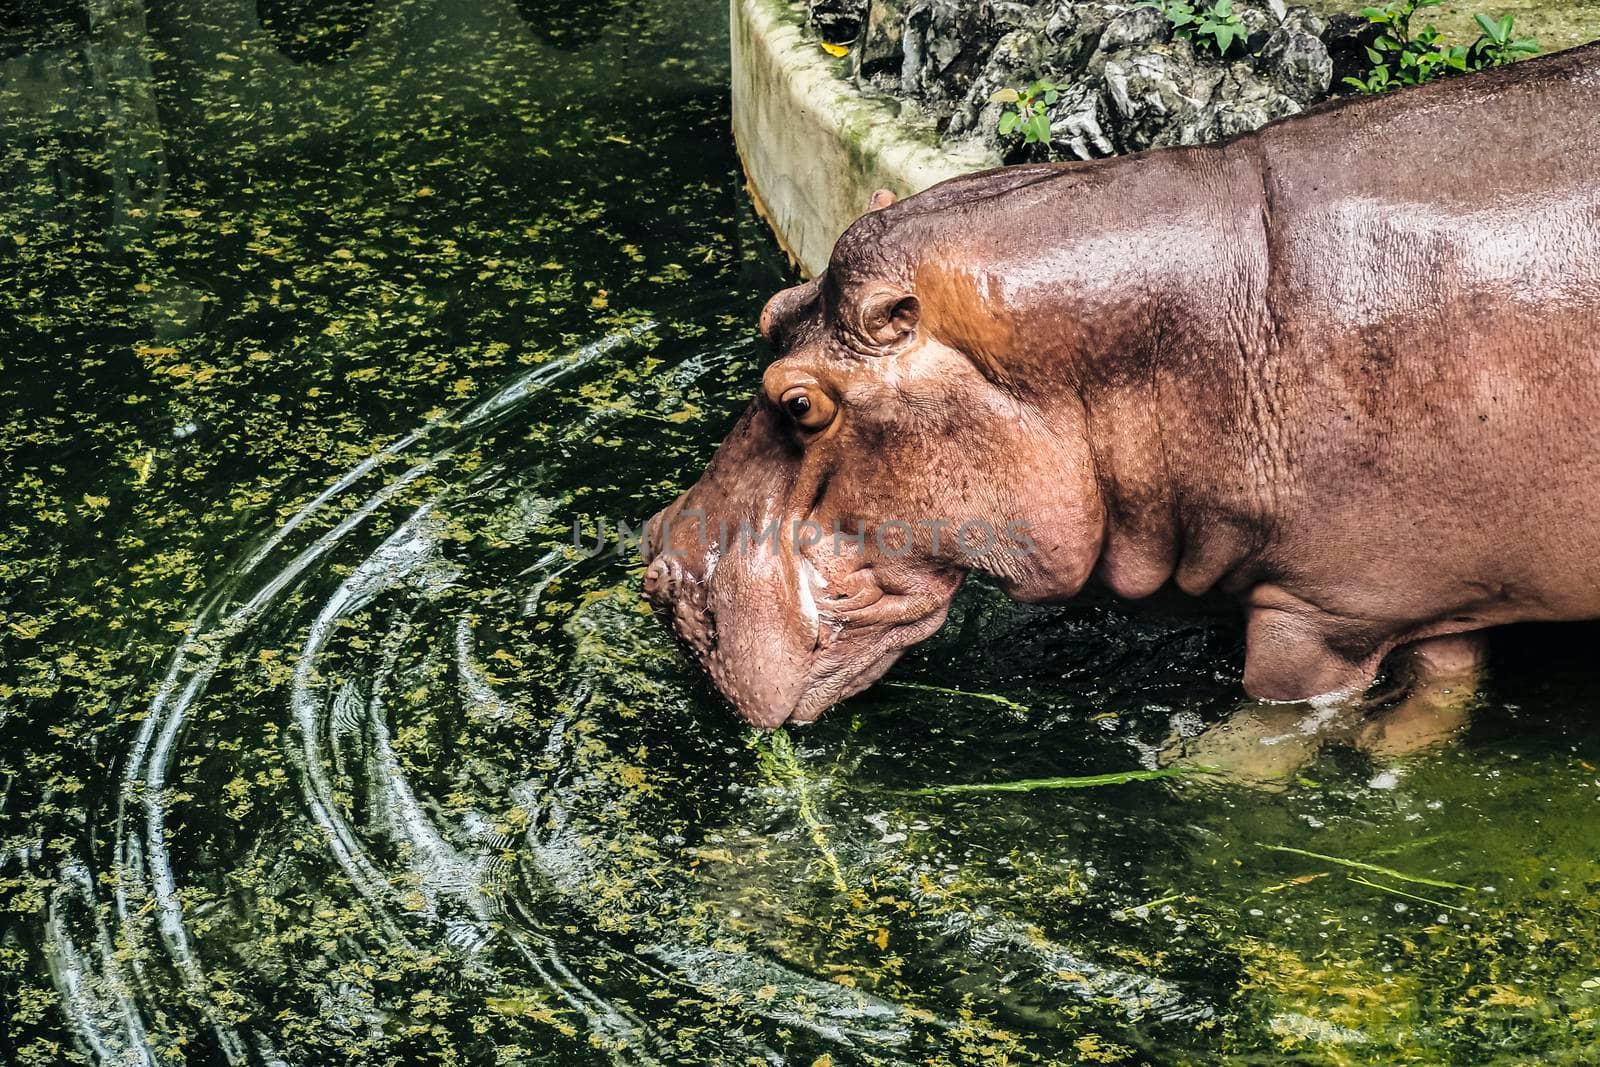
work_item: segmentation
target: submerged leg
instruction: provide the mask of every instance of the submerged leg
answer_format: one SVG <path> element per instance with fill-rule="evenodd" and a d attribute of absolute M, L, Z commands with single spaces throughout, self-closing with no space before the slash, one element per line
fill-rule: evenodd
<path fill-rule="evenodd" d="M 1274 585 L 1261 585 L 1250 592 L 1244 686 L 1255 699 L 1195 737 L 1172 739 L 1161 753 L 1161 762 L 1214 769 L 1221 777 L 1262 788 L 1284 788 L 1330 739 L 1348 736 L 1359 727 L 1362 710 L 1360 695 L 1372 683 L 1378 664 L 1378 653 L 1355 659 L 1339 650 L 1362 647 L 1362 623 L 1330 614 Z"/>
<path fill-rule="evenodd" d="M 1354 736 L 1356 746 L 1378 758 L 1396 758 L 1418 752 L 1448 739 L 1466 722 L 1480 684 L 1486 656 L 1486 639 L 1480 633 L 1433 637 L 1405 647 L 1396 654 L 1411 677 L 1406 694 L 1396 705 L 1375 712 Z"/>
<path fill-rule="evenodd" d="M 1211 769 L 1227 780 L 1264 789 L 1282 789 L 1330 743 L 1350 744 L 1380 759 L 1393 759 L 1418 752 L 1447 739 L 1466 722 L 1481 676 L 1486 644 L 1480 633 L 1430 638 L 1405 647 L 1393 655 L 1401 699 L 1391 704 L 1398 690 L 1390 688 L 1381 695 L 1319 698 L 1296 703 L 1247 702 L 1226 718 L 1193 737 L 1174 737 L 1159 756 L 1161 764 Z"/>
<path fill-rule="evenodd" d="M 1352 698 L 1289 703 L 1248 701 L 1223 720 L 1192 737 L 1171 739 L 1159 755 L 1160 764 L 1206 769 L 1233 783 L 1269 790 L 1285 789 L 1330 739 L 1347 735 L 1359 724 L 1361 704 Z"/>

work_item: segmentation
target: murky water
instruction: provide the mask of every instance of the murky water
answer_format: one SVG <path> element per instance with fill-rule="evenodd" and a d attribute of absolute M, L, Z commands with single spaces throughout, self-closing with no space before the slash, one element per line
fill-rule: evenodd
<path fill-rule="evenodd" d="M 941 636 L 819 727 L 759 741 L 737 725 L 639 605 L 633 558 L 575 551 L 570 524 L 643 517 L 694 477 L 760 375 L 754 314 L 784 273 L 744 200 L 726 123 L 725 17 L 718 1 L 338 4 L 98 1 L 47 6 L 0 37 L 0 465 L 6 485 L 0 556 L 0 1059 L 15 1064 L 638 1063 L 1591 1063 L 1600 1058 L 1599 686 L 1592 678 L 1593 627 L 1534 631 L 1502 641 L 1485 703 L 1455 744 L 1397 762 L 1329 749 L 1284 793 L 1167 780 L 1048 792 L 914 793 L 922 787 L 1138 769 L 1173 731 L 1220 719 L 1236 702 L 1240 637 L 1231 621 L 1128 611 L 1094 598 L 1061 609 L 1022 609 L 974 586 Z"/>

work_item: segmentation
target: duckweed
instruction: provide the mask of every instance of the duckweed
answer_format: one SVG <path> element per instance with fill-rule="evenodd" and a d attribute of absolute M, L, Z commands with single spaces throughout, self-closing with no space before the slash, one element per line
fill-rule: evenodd
<path fill-rule="evenodd" d="M 1091 597 L 1063 608 L 1023 608 L 972 582 L 943 631 L 878 687 L 806 730 L 753 741 L 640 604 L 633 560 L 574 548 L 570 530 L 643 519 L 694 478 L 758 380 L 764 357 L 751 327 L 766 295 L 790 279 L 745 198 L 728 131 L 724 9 L 715 2 L 480 4 L 435 0 L 309 5 L 177 0 L 0 30 L 0 509 L 0 1060 L 17 1064 L 763 1063 L 832 1064 L 1595 1062 L 1600 1001 L 1600 884 L 1593 847 L 1600 760 L 1582 627 L 1509 642 L 1475 725 L 1461 742 L 1388 768 L 1333 749 L 1281 795 L 1197 779 L 1113 788 L 959 792 L 961 783 L 1067 780 L 1150 764 L 1169 733 L 1219 719 L 1237 702 L 1238 631 L 1228 622 L 1129 612 Z"/>

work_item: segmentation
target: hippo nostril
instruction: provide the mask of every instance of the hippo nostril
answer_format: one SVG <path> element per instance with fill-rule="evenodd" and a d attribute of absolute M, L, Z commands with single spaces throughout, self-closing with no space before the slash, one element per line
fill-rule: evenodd
<path fill-rule="evenodd" d="M 656 608 L 668 609 L 682 597 L 685 591 L 692 583 L 687 582 L 683 566 L 678 560 L 668 555 L 663 555 L 654 560 L 646 570 L 643 586 L 645 595 Z"/>
<path fill-rule="evenodd" d="M 661 604 L 670 597 L 670 571 L 668 561 L 663 557 L 658 557 L 649 564 L 644 575 L 643 586 L 644 595 L 654 603 Z"/>

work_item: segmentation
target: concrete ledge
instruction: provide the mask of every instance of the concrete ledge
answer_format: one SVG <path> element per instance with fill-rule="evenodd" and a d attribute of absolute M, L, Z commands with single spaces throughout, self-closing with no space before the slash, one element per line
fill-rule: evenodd
<path fill-rule="evenodd" d="M 937 147 L 932 129 L 908 124 L 890 103 L 864 98 L 835 72 L 840 61 L 828 55 L 804 28 L 802 9 L 783 0 L 730 0 L 733 129 L 752 199 L 790 257 L 808 277 L 824 270 L 836 238 L 865 210 L 872 192 L 885 187 L 904 197 L 956 175 L 999 165 L 999 159 L 972 149 L 960 151 Z"/>

